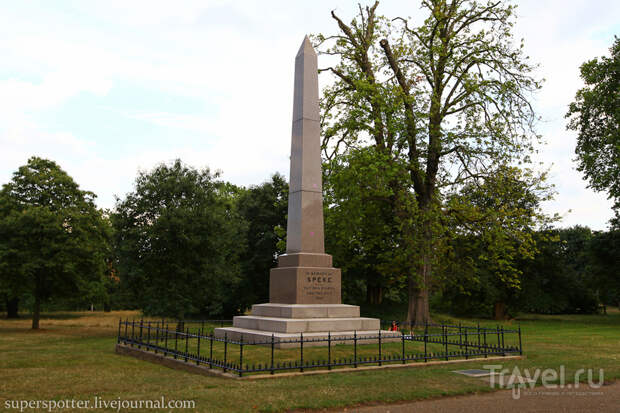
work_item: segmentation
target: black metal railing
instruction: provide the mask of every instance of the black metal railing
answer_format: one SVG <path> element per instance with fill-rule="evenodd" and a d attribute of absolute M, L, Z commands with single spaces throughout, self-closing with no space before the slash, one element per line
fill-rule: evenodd
<path fill-rule="evenodd" d="M 431 360 L 450 360 L 522 354 L 521 328 L 508 330 L 502 326 L 490 327 L 438 324 L 426 324 L 422 329 L 400 323 L 400 331 L 382 332 L 371 334 L 334 335 L 329 331 L 326 337 L 304 337 L 303 333 L 294 338 L 278 338 L 274 333 L 267 339 L 249 339 L 238 333 L 235 339 L 229 338 L 227 331 L 221 337 L 214 334 L 213 328 L 230 324 L 231 320 L 193 320 L 171 321 L 119 320 L 117 343 L 150 351 L 184 361 L 219 369 L 239 375 L 254 373 L 297 371 L 303 372 L 314 369 L 328 369 L 350 366 L 355 368 L 365 365 L 381 365 L 390 363 L 427 362 Z"/>

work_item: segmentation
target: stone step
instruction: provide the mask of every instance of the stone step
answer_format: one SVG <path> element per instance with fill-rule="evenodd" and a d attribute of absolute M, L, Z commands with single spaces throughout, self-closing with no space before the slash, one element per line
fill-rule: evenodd
<path fill-rule="evenodd" d="M 360 310 L 359 306 L 342 304 L 286 304 L 266 303 L 253 305 L 251 313 L 254 316 L 274 317 L 299 319 L 304 318 L 352 318 L 360 316 Z"/>
<path fill-rule="evenodd" d="M 283 333 L 263 331 L 236 327 L 224 327 L 214 329 L 215 338 L 226 338 L 230 340 L 237 341 L 241 340 L 245 343 L 250 344 L 270 345 L 272 337 L 276 348 L 299 348 L 301 343 L 297 342 L 301 337 L 300 333 Z M 329 332 L 333 340 L 332 345 L 343 344 L 354 345 L 354 335 L 357 336 L 357 344 L 374 344 L 378 342 L 379 329 L 375 330 L 349 331 Z M 328 346 L 328 341 L 312 341 L 315 340 L 323 340 L 328 338 L 328 332 L 324 331 L 323 332 L 303 333 L 304 343 L 304 347 Z M 393 342 L 402 340 L 401 332 L 394 332 L 381 330 L 381 338 L 382 342 Z"/>
<path fill-rule="evenodd" d="M 361 330 L 366 331 L 380 329 L 380 319 L 358 317 L 348 318 L 286 318 L 255 316 L 237 316 L 233 318 L 233 326 L 248 329 L 282 333 L 302 333 L 324 332 L 331 331 L 335 332 Z"/>

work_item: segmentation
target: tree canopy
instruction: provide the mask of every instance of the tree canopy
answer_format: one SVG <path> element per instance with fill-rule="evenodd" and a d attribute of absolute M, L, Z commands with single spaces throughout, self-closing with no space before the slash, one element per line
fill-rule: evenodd
<path fill-rule="evenodd" d="M 324 180 L 326 241 L 326 248 L 334 257 L 334 265 L 342 269 L 343 281 L 343 301 L 356 303 L 365 302 L 372 304 L 381 304 L 384 296 L 388 296 L 399 302 L 402 289 L 406 286 L 406 274 L 412 258 L 411 250 L 405 247 L 398 226 L 398 221 L 392 212 L 392 198 L 395 194 L 387 183 L 400 179 L 407 179 L 406 166 L 401 163 L 387 163 L 386 155 L 371 147 L 352 149 L 345 154 L 333 157 L 324 167 L 328 174 Z M 416 212 L 414 203 L 407 212 L 409 216 L 415 218 Z"/>
<path fill-rule="evenodd" d="M 620 226 L 620 167 L 620 38 L 616 37 L 610 50 L 611 56 L 591 59 L 580 66 L 580 75 L 585 84 L 576 94 L 575 101 L 570 104 L 566 116 L 569 120 L 567 127 L 578 132 L 576 151 L 579 171 L 583 172 L 591 188 L 597 191 L 607 191 L 610 198 L 614 199 L 614 208 L 616 212 L 616 225 Z"/>
<path fill-rule="evenodd" d="M 231 295 L 240 281 L 240 252 L 244 249 L 243 222 L 239 217 L 235 205 L 235 198 L 239 188 L 218 179 L 218 173 L 212 174 L 208 169 L 197 170 L 177 160 L 170 165 L 161 164 L 148 172 L 140 172 L 135 183 L 135 190 L 127 195 L 124 200 L 118 200 L 113 218 L 119 273 L 134 295 L 136 301 L 146 314 L 184 318 L 192 315 L 221 316 L 227 311 L 226 306 L 233 299 Z"/>
<path fill-rule="evenodd" d="M 269 277 L 270 269 L 277 266 L 277 255 L 285 253 L 285 244 L 275 228 L 279 228 L 285 231 L 286 225 L 288 202 L 288 183 L 280 174 L 274 174 L 270 181 L 249 188 L 239 193 L 237 202 L 239 214 L 245 222 L 245 247 L 241 252 L 240 257 L 242 276 L 242 280 L 234 294 L 232 300 L 236 302 L 236 308 L 244 310 L 254 304 L 269 301 Z"/>
<path fill-rule="evenodd" d="M 421 324 L 429 318 L 428 292 L 433 283 L 433 265 L 437 264 L 436 234 L 444 212 L 442 198 L 446 192 L 457 190 L 469 182 L 489 175 L 501 165 L 528 161 L 533 142 L 538 138 L 532 127 L 536 116 L 529 101 L 531 95 L 541 84 L 531 75 L 534 67 L 523 53 L 522 44 L 515 44 L 512 34 L 515 7 L 499 1 L 423 0 L 421 10 L 425 20 L 417 27 L 402 16 L 387 20 L 377 14 L 379 2 L 364 8 L 360 6 L 358 15 L 348 24 L 332 11 L 332 16 L 340 30 L 335 34 L 314 36 L 321 53 L 335 57 L 335 64 L 322 70 L 334 74 L 335 82 L 323 90 L 322 113 L 325 155 L 328 160 L 352 148 L 372 146 L 385 155 L 387 163 L 404 163 L 409 179 L 387 182 L 393 193 L 391 208 L 399 223 L 402 239 L 418 253 L 407 274 L 409 286 L 409 319 Z M 401 209 L 416 202 L 419 219 L 413 219 Z"/>
<path fill-rule="evenodd" d="M 27 293 L 33 297 L 33 312 L 32 329 L 38 329 L 41 303 L 53 297 L 88 296 L 103 293 L 103 279 L 106 269 L 105 258 L 109 256 L 108 244 L 109 228 L 101 213 L 94 205 L 95 194 L 80 189 L 76 182 L 53 161 L 36 157 L 32 157 L 14 173 L 12 180 L 4 185 L 0 193 L 0 280 L 14 297 Z"/>
<path fill-rule="evenodd" d="M 550 199 L 554 191 L 545 182 L 545 177 L 514 167 L 499 167 L 496 173 L 478 182 L 474 181 L 464 186 L 458 194 L 452 194 L 446 202 L 452 212 L 444 237 L 448 239 L 443 265 L 446 278 L 442 284 L 443 294 L 450 295 L 450 289 L 464 293 L 470 288 L 472 292 L 483 288 L 485 292 L 484 302 L 491 304 L 495 318 L 502 319 L 507 316 L 507 305 L 512 304 L 522 291 L 523 263 L 534 259 L 538 253 L 539 231 L 547 229 L 558 218 L 545 215 L 541 209 L 541 202 Z"/>

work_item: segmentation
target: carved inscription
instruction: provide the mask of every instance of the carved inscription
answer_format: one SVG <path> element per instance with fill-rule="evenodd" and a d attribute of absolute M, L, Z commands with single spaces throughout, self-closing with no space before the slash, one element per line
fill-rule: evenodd
<path fill-rule="evenodd" d="M 329 271 L 306 271 L 304 279 L 303 290 L 304 295 L 310 296 L 319 301 L 332 296 L 336 293 L 335 287 L 333 285 L 333 272 Z"/>

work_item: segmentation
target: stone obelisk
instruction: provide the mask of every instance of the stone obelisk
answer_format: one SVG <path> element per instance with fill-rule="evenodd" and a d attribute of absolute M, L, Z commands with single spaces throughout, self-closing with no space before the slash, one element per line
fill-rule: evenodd
<path fill-rule="evenodd" d="M 324 253 L 324 234 L 319 111 L 317 55 L 306 35 L 296 57 L 295 62 L 294 96 L 292 128 L 287 233 L 287 252 L 278 258 L 278 268 L 274 268 L 270 274 L 270 303 L 307 304 L 339 304 L 341 300 L 341 271 L 332 267 L 332 257 Z"/>
<path fill-rule="evenodd" d="M 251 315 L 235 316 L 232 327 L 215 328 L 215 336 L 248 342 L 266 343 L 273 338 L 279 347 L 299 347 L 298 342 L 286 342 L 290 340 L 298 340 L 301 334 L 310 341 L 304 345 L 327 345 L 327 341 L 318 340 L 329 336 L 347 338 L 355 334 L 371 336 L 379 333 L 380 323 L 378 319 L 360 317 L 359 306 L 341 304 L 341 270 L 332 267 L 332 257 L 324 252 L 324 237 L 319 112 L 317 56 L 306 35 L 295 60 L 295 73 L 287 231 L 287 252 L 278 258 L 278 267 L 270 271 L 270 303 L 252 305 Z M 382 332 L 383 338 L 398 337 L 398 333 Z"/>

